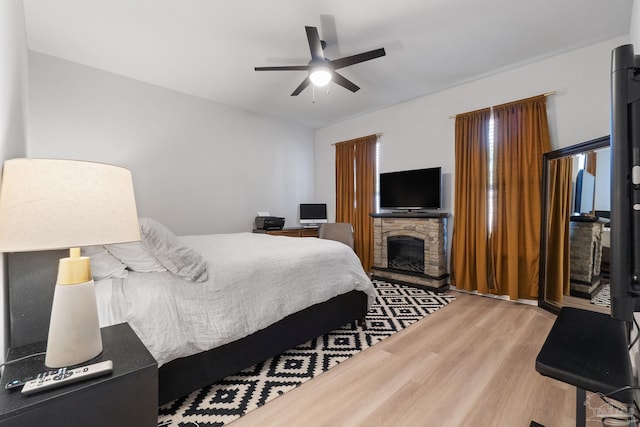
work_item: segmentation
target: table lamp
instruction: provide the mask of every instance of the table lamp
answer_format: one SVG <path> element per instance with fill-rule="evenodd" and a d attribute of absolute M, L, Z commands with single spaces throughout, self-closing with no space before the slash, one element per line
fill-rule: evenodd
<path fill-rule="evenodd" d="M 0 191 L 0 252 L 21 252 L 71 248 L 69 257 L 60 259 L 50 321 L 45 362 L 47 367 L 55 368 L 81 364 L 102 353 L 102 344 L 93 282 L 89 258 L 81 256 L 79 247 L 136 241 L 141 240 L 131 174 L 127 169 L 111 165 L 82 161 L 54 159 L 33 159 L 21 158 L 4 161 Z"/>

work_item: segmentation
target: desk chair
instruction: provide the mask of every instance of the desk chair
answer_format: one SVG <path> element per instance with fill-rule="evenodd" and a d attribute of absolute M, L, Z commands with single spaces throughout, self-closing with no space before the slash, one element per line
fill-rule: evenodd
<path fill-rule="evenodd" d="M 353 251 L 354 247 L 353 226 L 349 223 L 326 223 L 321 226 L 319 233 L 319 237 L 322 239 L 327 239 L 341 242 L 348 245 Z"/>

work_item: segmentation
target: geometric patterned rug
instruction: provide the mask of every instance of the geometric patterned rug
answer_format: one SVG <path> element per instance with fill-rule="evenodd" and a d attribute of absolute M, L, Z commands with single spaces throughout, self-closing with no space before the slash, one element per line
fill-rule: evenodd
<path fill-rule="evenodd" d="M 453 301 L 455 296 L 447 296 L 422 289 L 375 280 L 373 282 L 379 296 L 365 318 L 366 328 L 349 324 L 303 344 L 213 384 L 167 404 L 159 408 L 158 426 L 199 427 L 222 426 L 261 406 L 335 366 L 357 353 L 381 341 Z"/>
<path fill-rule="evenodd" d="M 609 284 L 605 284 L 591 300 L 592 304 L 598 305 L 606 307 L 610 307 L 611 300 L 610 293 L 610 288 Z"/>

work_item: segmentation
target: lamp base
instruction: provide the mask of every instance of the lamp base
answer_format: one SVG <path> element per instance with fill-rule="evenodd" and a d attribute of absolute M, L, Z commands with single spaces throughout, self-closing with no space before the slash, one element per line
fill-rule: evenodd
<path fill-rule="evenodd" d="M 57 284 L 55 288 L 49 330 L 45 363 L 46 367 L 57 368 L 76 365 L 90 360 L 102 352 L 102 344 L 95 295 L 94 280 L 76 284 Z"/>

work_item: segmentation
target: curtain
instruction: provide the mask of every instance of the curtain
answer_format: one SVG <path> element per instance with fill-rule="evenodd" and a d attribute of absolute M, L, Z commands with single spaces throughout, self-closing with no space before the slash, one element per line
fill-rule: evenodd
<path fill-rule="evenodd" d="M 335 169 L 336 177 L 336 222 L 351 222 L 354 216 L 354 202 L 355 198 L 354 177 L 355 170 L 354 161 L 354 147 L 350 144 L 336 144 L 336 165 Z"/>
<path fill-rule="evenodd" d="M 336 144 L 336 222 L 344 222 L 351 223 L 354 228 L 354 249 L 361 261 L 365 271 L 370 271 L 373 264 L 373 220 L 369 214 L 375 211 L 376 167 L 376 153 L 377 135 L 368 136 Z"/>
<path fill-rule="evenodd" d="M 459 289 L 489 293 L 493 286 L 490 282 L 489 253 L 489 238 L 487 204 L 487 197 L 489 190 L 489 145 L 489 127 L 491 115 L 490 108 L 456 116 L 455 129 L 455 182 L 454 213 L 451 260 L 451 282 Z"/>
<path fill-rule="evenodd" d="M 507 295 L 512 299 L 537 297 L 540 248 L 542 160 L 544 153 L 550 150 L 550 141 L 546 107 L 546 97 L 543 95 L 499 106 L 493 108 L 495 132 L 494 162 L 495 202 L 494 216 L 491 220 L 495 225 L 491 239 L 491 255 L 498 294 Z"/>
<path fill-rule="evenodd" d="M 548 181 L 548 204 L 547 215 L 548 229 L 543 231 L 547 233 L 547 253 L 555 256 L 548 257 L 546 265 L 546 299 L 561 303 L 564 295 L 568 295 L 570 291 L 570 257 L 569 227 L 570 221 L 572 193 L 572 179 L 573 157 L 549 160 Z"/>
<path fill-rule="evenodd" d="M 597 152 L 595 151 L 591 151 L 585 154 L 586 157 L 585 160 L 585 170 L 595 176 L 596 174 L 597 156 Z"/>

